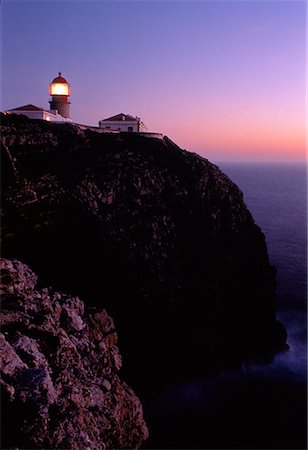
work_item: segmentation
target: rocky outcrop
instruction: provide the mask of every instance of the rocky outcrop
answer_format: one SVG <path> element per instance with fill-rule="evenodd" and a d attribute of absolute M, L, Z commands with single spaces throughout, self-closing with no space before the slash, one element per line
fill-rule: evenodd
<path fill-rule="evenodd" d="M 120 348 L 125 357 L 124 370 L 132 384 L 142 390 L 147 382 L 150 389 L 170 373 L 172 377 L 212 370 L 284 348 L 286 336 L 284 330 L 275 318 L 275 270 L 269 263 L 264 235 L 255 223 L 244 202 L 239 188 L 214 165 L 205 159 L 181 149 L 168 139 L 149 139 L 136 134 L 100 134 L 67 124 L 57 125 L 7 115 L 2 118 L 2 140 L 8 176 L 5 180 L 3 199 L 3 255 L 18 258 L 32 266 L 46 283 L 86 298 L 89 304 L 105 307 L 115 320 L 120 338 Z"/>
<path fill-rule="evenodd" d="M 74 449 L 139 448 L 148 435 L 140 402 L 130 387 L 119 378 L 118 373 L 122 363 L 117 344 L 117 337 L 112 320 L 105 311 L 93 308 L 89 311 L 85 311 L 84 303 L 78 298 L 54 291 L 50 288 L 37 289 L 37 276 L 25 265 L 16 260 L 3 259 L 0 263 L 2 300 L 0 346 L 0 361 L 2 392 L 2 435 L 3 441 L 2 448 L 59 448 Z"/>

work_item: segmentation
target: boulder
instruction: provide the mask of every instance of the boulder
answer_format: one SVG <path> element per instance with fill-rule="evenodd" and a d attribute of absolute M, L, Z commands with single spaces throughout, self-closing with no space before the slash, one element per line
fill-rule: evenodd
<path fill-rule="evenodd" d="M 36 285 L 37 277 L 27 266 L 16 260 L 1 259 L 0 263 L 2 299 L 0 346 L 0 365 L 3 405 L 2 448 L 68 448 L 72 449 L 139 448 L 148 436 L 141 403 L 130 387 L 120 378 L 118 373 L 121 367 L 121 358 L 117 345 L 117 336 L 112 320 L 105 310 L 94 309 L 85 312 L 84 303 L 79 298 L 57 292 L 50 288 L 39 289 Z"/>

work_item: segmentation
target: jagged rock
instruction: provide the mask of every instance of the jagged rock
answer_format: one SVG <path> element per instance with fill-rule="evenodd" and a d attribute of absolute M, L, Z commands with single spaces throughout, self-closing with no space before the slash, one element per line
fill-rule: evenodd
<path fill-rule="evenodd" d="M 7 156 L 4 161 L 11 175 L 3 188 L 3 256 L 17 257 L 29 264 L 51 285 L 85 297 L 89 304 L 105 306 L 116 321 L 122 352 L 125 356 L 125 369 L 131 383 L 141 389 L 147 383 L 150 390 L 169 373 L 172 377 L 212 370 L 284 348 L 286 337 L 283 327 L 275 320 L 275 271 L 269 262 L 264 236 L 249 212 L 238 187 L 214 165 L 199 156 L 182 150 L 168 139 L 146 138 L 135 133 L 114 135 L 83 131 L 70 124 L 56 125 L 7 115 L 2 118 L 2 138 Z M 70 317 L 63 313 L 62 317 L 72 329 L 82 331 L 82 322 L 75 320 L 73 311 Z"/>
<path fill-rule="evenodd" d="M 139 448 L 148 435 L 140 402 L 130 387 L 119 378 L 118 373 L 121 363 L 113 321 L 104 310 L 85 313 L 83 303 L 79 298 L 73 297 L 48 289 L 36 289 L 37 277 L 27 266 L 18 261 L 4 259 L 0 261 L 2 300 L 0 346 L 0 365 L 2 389 L 2 418 L 4 422 L 2 429 L 3 448 L 67 448 L 72 449 Z"/>

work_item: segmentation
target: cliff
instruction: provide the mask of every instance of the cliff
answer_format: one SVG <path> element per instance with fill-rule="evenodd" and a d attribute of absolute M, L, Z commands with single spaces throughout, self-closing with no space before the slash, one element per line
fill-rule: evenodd
<path fill-rule="evenodd" d="M 139 392 L 152 389 L 169 375 L 173 377 L 211 371 L 252 358 L 271 354 L 285 346 L 285 330 L 275 317 L 275 271 L 269 262 L 264 235 L 255 223 L 244 202 L 242 193 L 235 184 L 214 165 L 204 158 L 181 149 L 168 139 L 151 139 L 135 134 L 107 135 L 79 129 L 71 125 L 57 125 L 7 115 L 2 117 L 3 185 L 3 256 L 17 258 L 29 265 L 38 273 L 43 282 L 63 291 L 86 298 L 89 305 L 104 307 L 114 318 L 120 338 L 120 348 L 124 358 L 124 371 L 129 381 Z"/>
<path fill-rule="evenodd" d="M 55 291 L 50 288 L 36 289 L 37 277 L 28 267 L 17 261 L 0 260 L 2 301 L 0 344 L 0 366 L 2 389 L 2 448 L 67 448 L 72 449 L 139 448 L 148 435 L 140 402 L 130 387 L 119 378 L 118 373 L 121 366 L 121 358 L 117 346 L 117 337 L 112 320 L 105 311 L 92 308 L 91 312 L 85 310 L 84 304 L 78 297 L 74 297 Z"/>

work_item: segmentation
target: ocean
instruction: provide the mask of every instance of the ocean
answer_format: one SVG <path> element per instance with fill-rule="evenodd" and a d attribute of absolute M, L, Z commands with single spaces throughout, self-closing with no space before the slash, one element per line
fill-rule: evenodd
<path fill-rule="evenodd" d="M 299 351 L 299 345 L 303 347 L 303 357 L 306 352 L 307 270 L 307 173 L 305 164 L 220 164 L 220 168 L 239 186 L 243 193 L 245 202 L 257 223 L 265 234 L 270 260 L 277 270 L 277 311 L 278 317 L 286 326 L 289 337 L 289 344 L 293 350 Z"/>
<path fill-rule="evenodd" d="M 290 449 L 307 449 L 307 298 L 307 176 L 305 164 L 277 164 L 219 163 L 219 167 L 237 184 L 244 194 L 244 200 L 255 220 L 265 234 L 270 261 L 277 268 L 277 316 L 287 329 L 290 351 L 276 355 L 275 361 L 267 363 L 245 363 L 240 370 L 226 371 L 217 376 L 204 379 L 195 379 L 169 385 L 164 388 L 158 397 L 145 407 L 151 431 L 151 437 L 145 447 L 150 448 Z"/>

